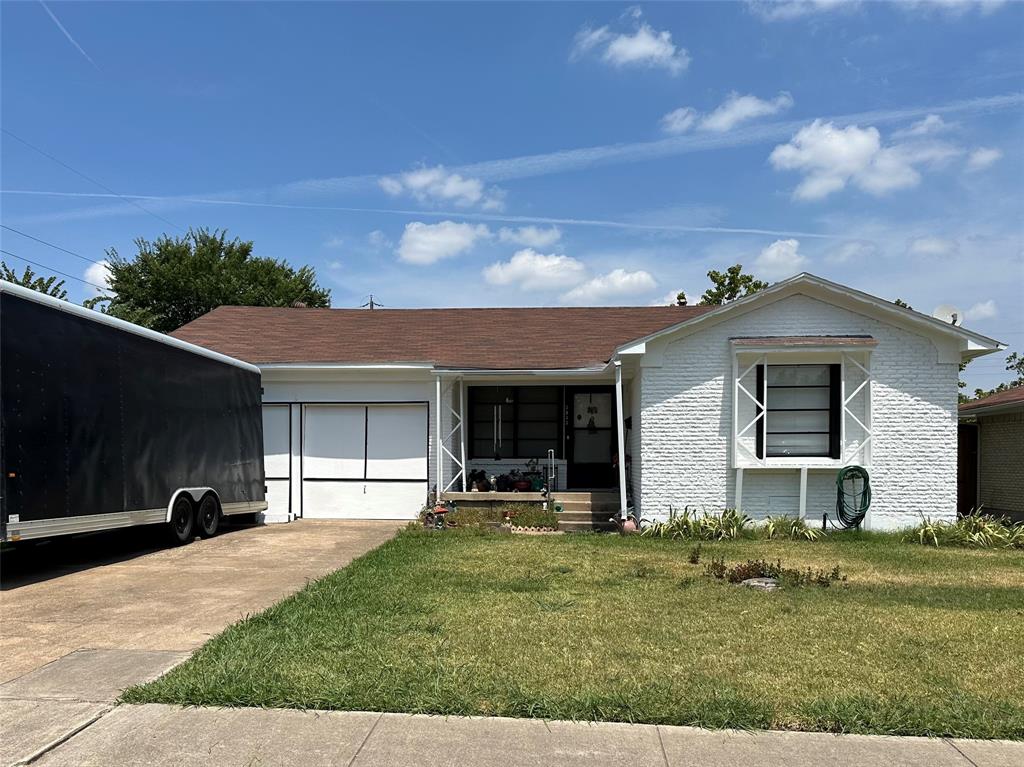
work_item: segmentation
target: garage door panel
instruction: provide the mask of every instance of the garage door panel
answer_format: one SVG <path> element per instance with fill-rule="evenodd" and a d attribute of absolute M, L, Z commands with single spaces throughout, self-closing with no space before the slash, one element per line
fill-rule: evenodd
<path fill-rule="evenodd" d="M 268 479 L 266 482 L 266 500 L 268 504 L 268 508 L 265 512 L 266 516 L 281 518 L 287 517 L 290 511 L 289 501 L 290 491 L 290 481 L 287 479 Z"/>
<path fill-rule="evenodd" d="M 367 452 L 367 479 L 427 480 L 427 408 L 417 405 L 372 405 L 368 407 L 366 448 Z"/>
<path fill-rule="evenodd" d="M 415 519 L 426 500 L 427 482 L 352 482 L 306 481 L 304 485 L 303 517 L 314 519 L 320 518 L 329 519 L 348 518 L 353 519 Z"/>
<path fill-rule="evenodd" d="M 364 406 L 337 405 L 307 406 L 303 408 L 303 478 L 332 479 L 363 479 L 365 470 L 365 437 L 366 411 Z"/>
<path fill-rule="evenodd" d="M 290 408 L 286 405 L 263 406 L 262 412 L 263 428 L 265 474 L 268 478 L 285 478 L 289 477 L 290 457 Z"/>

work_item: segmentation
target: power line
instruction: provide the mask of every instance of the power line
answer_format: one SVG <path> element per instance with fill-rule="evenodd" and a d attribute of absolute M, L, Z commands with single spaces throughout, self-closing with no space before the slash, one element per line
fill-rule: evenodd
<path fill-rule="evenodd" d="M 49 242 L 23 232 L 7 225 L 0 224 L 0 228 L 5 229 L 26 238 L 68 254 L 93 264 L 102 265 L 102 263 L 84 256 L 75 252 Z"/>
<path fill-rule="evenodd" d="M 42 268 L 61 276 L 76 280 L 103 292 L 107 292 L 109 288 L 92 283 L 80 277 L 63 272 L 41 263 L 23 257 L 6 250 L 0 248 L 0 253 L 20 260 L 37 267 Z"/>
<path fill-rule="evenodd" d="M 89 182 L 103 189 L 118 198 L 131 204 L 142 211 L 178 230 L 183 231 L 181 227 L 176 224 L 146 208 L 130 197 L 122 195 L 99 181 L 76 169 L 54 156 L 18 136 L 6 128 L 0 128 L 2 132 L 29 148 L 56 163 Z"/>

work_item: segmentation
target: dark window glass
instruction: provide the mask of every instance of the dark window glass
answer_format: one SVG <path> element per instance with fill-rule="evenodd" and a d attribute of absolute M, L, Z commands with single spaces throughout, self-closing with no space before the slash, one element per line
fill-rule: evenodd
<path fill-rule="evenodd" d="M 840 365 L 770 365 L 757 367 L 757 396 L 759 404 L 767 410 L 764 431 L 758 425 L 757 448 L 759 457 L 839 457 L 839 431 L 841 404 L 839 400 Z"/>
<path fill-rule="evenodd" d="M 555 450 L 557 458 L 562 456 L 562 388 L 555 386 L 469 386 L 468 391 L 468 448 L 472 459 L 516 459 L 545 458 L 551 449 Z"/>

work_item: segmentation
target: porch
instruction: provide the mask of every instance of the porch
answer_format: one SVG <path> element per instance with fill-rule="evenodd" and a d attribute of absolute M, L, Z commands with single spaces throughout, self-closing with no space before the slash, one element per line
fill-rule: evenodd
<path fill-rule="evenodd" d="M 604 514 L 602 521 L 630 506 L 629 439 L 632 421 L 625 417 L 632 392 L 629 380 L 624 381 L 621 365 L 616 364 L 580 376 L 541 371 L 496 374 L 481 371 L 436 374 L 437 411 L 442 416 L 436 420 L 436 484 L 441 499 L 476 505 L 516 502 L 542 502 L 555 498 L 569 511 Z"/>

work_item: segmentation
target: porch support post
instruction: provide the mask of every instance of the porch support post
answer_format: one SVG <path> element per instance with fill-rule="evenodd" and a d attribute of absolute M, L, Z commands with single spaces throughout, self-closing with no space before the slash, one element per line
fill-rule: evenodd
<path fill-rule="evenodd" d="M 625 440 L 624 429 L 624 415 L 623 392 L 621 361 L 617 360 L 614 362 L 615 372 L 615 382 L 617 426 L 618 473 L 620 502 L 620 516 L 624 521 L 627 516 L 627 504 Z"/>
<path fill-rule="evenodd" d="M 460 424 L 459 430 L 460 436 L 461 462 L 462 474 L 461 472 L 462 488 L 463 493 L 467 491 L 467 476 L 468 468 L 466 462 L 466 444 L 467 440 L 466 425 L 466 403 L 467 389 L 464 378 L 460 376 L 459 381 L 459 406 L 460 410 L 459 414 Z"/>
<path fill-rule="evenodd" d="M 439 503 L 444 486 L 443 481 L 443 459 L 442 436 L 442 380 L 441 375 L 439 372 L 436 376 L 435 432 L 436 436 L 435 450 L 436 458 L 436 488 L 435 503 Z"/>
<path fill-rule="evenodd" d="M 734 500 L 735 510 L 739 513 L 742 509 L 743 482 L 744 474 L 744 468 L 738 467 L 736 470 Z"/>
<path fill-rule="evenodd" d="M 806 519 L 806 513 L 807 487 L 808 468 L 804 466 L 800 468 L 799 484 L 800 488 L 799 493 L 799 515 L 800 519 Z"/>

